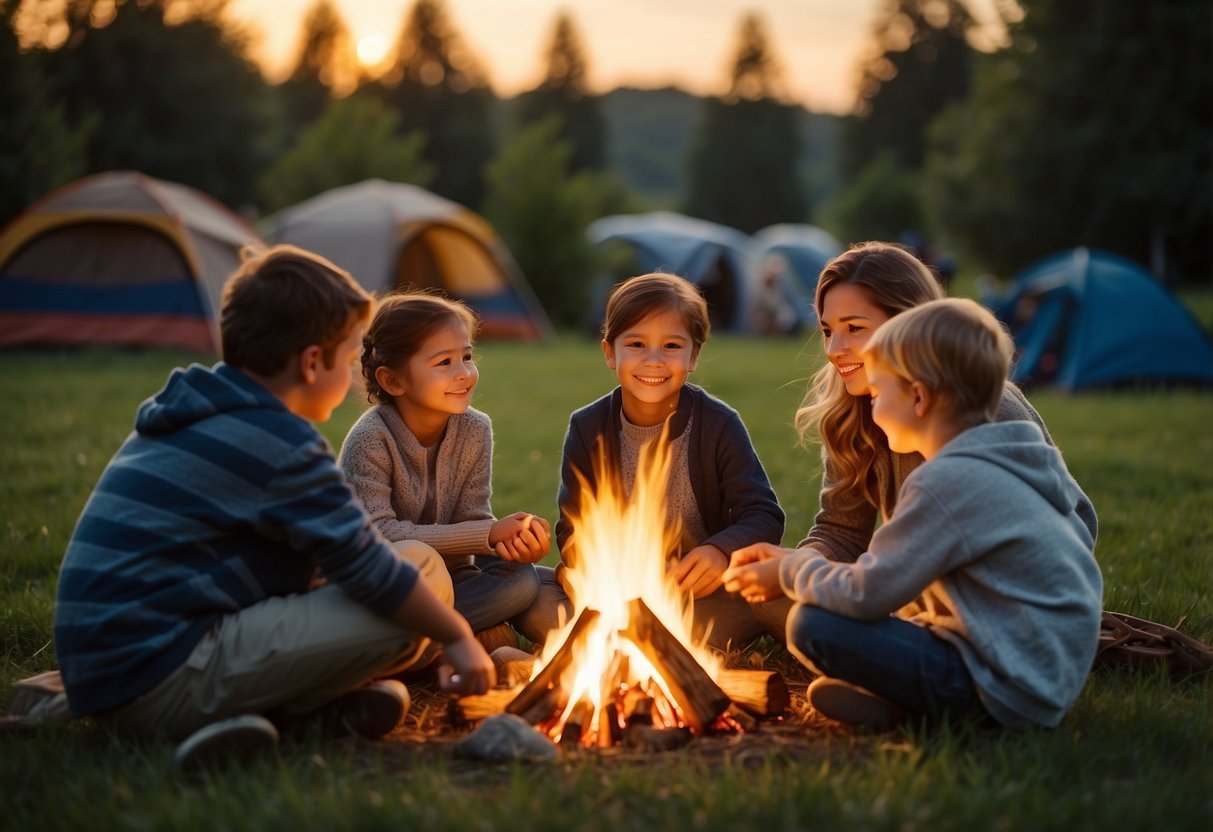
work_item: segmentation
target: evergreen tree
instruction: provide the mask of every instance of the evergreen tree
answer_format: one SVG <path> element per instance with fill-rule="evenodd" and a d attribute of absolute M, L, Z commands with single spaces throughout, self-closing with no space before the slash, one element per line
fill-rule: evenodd
<path fill-rule="evenodd" d="M 15 0 L 0 0 L 0 76 L 6 80 L 0 86 L 0 111 L 5 115 L 0 121 L 0 227 L 45 192 L 71 180 L 83 172 L 86 145 L 93 123 L 74 128 L 68 124 L 63 104 L 49 99 L 49 83 L 39 63 L 41 56 L 38 52 L 21 53 L 13 24 L 13 16 L 17 7 Z"/>
<path fill-rule="evenodd" d="M 331 0 L 318 0 L 307 13 L 304 19 L 293 71 L 279 87 L 293 131 L 313 122 L 324 112 L 334 94 L 349 91 L 357 81 L 357 71 L 354 65 L 349 31 Z"/>
<path fill-rule="evenodd" d="M 897 168 L 913 171 L 922 167 L 928 123 L 949 104 L 963 99 L 968 92 L 975 53 L 966 40 L 974 21 L 960 0 L 887 0 L 884 14 L 877 23 L 874 38 L 875 55 L 864 67 L 856 116 L 848 122 L 844 140 L 843 170 L 849 177 L 858 173 L 882 151 L 889 151 Z"/>
<path fill-rule="evenodd" d="M 412 133 L 402 138 L 399 133 L 399 117 L 376 97 L 363 93 L 357 93 L 347 98 L 331 101 L 325 113 L 299 136 L 298 140 L 266 173 L 262 181 L 262 194 L 267 209 L 274 210 L 294 204 L 331 188 L 377 178 L 426 186 L 433 176 L 433 169 L 423 158 L 424 137 L 419 133 Z"/>
<path fill-rule="evenodd" d="M 930 209 L 944 228 L 986 267 L 1008 275 L 1041 256 L 1076 245 L 1104 247 L 1149 265 L 1160 275 L 1206 279 L 1213 273 L 1213 63 L 1210 46 L 1213 7 L 1205 0 L 1079 6 L 1059 0 L 1020 0 L 1023 18 L 1010 24 L 1010 43 L 980 68 L 972 95 L 934 126 L 927 180 Z"/>
<path fill-rule="evenodd" d="M 493 224 L 519 264 L 552 321 L 560 327 L 579 327 L 584 324 L 590 299 L 590 287 L 597 268 L 592 249 L 586 237 L 586 228 L 597 215 L 607 188 L 599 176 L 588 172 L 570 174 L 571 144 L 559 138 L 559 119 L 551 117 L 531 125 L 513 137 L 487 169 L 489 186 L 484 215 Z"/>
<path fill-rule="evenodd" d="M 586 83 L 586 61 L 580 37 L 569 14 L 562 11 L 558 16 L 552 38 L 547 50 L 547 68 L 545 78 L 538 87 L 519 96 L 517 114 L 521 124 L 531 124 L 553 115 L 559 116 L 561 122 L 559 138 L 571 144 L 570 170 L 602 170 L 606 165 L 606 124 L 602 113 L 600 97 L 589 94 Z"/>
<path fill-rule="evenodd" d="M 926 247 L 922 235 L 926 222 L 922 194 L 922 173 L 928 125 L 948 104 L 961 100 L 968 92 L 975 53 L 966 38 L 975 23 L 960 0 L 887 0 L 873 34 L 873 55 L 865 65 L 855 114 L 843 122 L 840 160 L 844 183 L 828 209 L 829 223 L 843 239 L 901 239 Z"/>
<path fill-rule="evenodd" d="M 480 206 L 484 189 L 483 170 L 495 151 L 495 138 L 491 118 L 494 96 L 476 62 L 465 50 L 441 0 L 417 0 L 403 28 L 394 65 L 378 84 L 386 101 L 400 112 L 403 132 L 421 130 L 426 136 L 426 158 L 435 166 L 436 175 L 431 187 L 435 192 L 475 209 Z"/>
<path fill-rule="evenodd" d="M 744 18 L 732 68 L 729 93 L 725 99 L 705 99 L 702 121 L 688 159 L 688 189 L 684 202 L 684 212 L 751 233 L 775 222 L 806 222 L 809 211 L 806 189 L 797 174 L 797 163 L 804 143 L 799 129 L 798 108 L 778 100 L 781 72 L 770 49 L 764 25 L 758 16 L 751 14 Z"/>
<path fill-rule="evenodd" d="M 129 169 L 194 186 L 234 207 L 254 200 L 257 180 L 274 146 L 270 90 L 245 54 L 245 44 L 216 15 L 224 4 L 218 0 L 184 5 L 167 0 L 118 2 L 107 26 L 73 25 L 63 46 L 48 53 L 45 64 L 54 85 L 54 96 L 64 104 L 69 124 L 98 124 L 90 134 L 86 167 L 90 171 Z M 172 26 L 165 22 L 171 8 L 177 8 Z M 191 9 L 201 15 L 177 19 Z M 74 15 L 82 5 L 73 5 L 68 11 Z"/>

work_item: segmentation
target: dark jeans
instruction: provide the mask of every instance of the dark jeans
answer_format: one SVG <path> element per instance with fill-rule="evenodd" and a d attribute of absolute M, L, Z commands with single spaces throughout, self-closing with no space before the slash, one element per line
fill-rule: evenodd
<path fill-rule="evenodd" d="M 529 640 L 537 644 L 543 644 L 549 632 L 563 626 L 572 617 L 573 605 L 556 577 L 555 570 L 551 567 L 537 565 L 535 569 L 539 584 L 536 598 L 529 608 L 514 618 L 511 622 L 518 631 Z"/>
<path fill-rule="evenodd" d="M 978 717 L 986 715 L 958 649 L 946 640 L 936 637 L 926 628 L 900 618 L 888 616 L 872 621 L 859 621 L 810 605 L 797 605 L 791 611 L 788 621 L 788 648 L 808 667 L 822 674 L 858 685 L 901 706 L 908 711 L 937 721 L 947 713 L 955 717 Z"/>
<path fill-rule="evenodd" d="M 457 567 L 450 573 L 454 591 L 454 608 L 466 619 L 475 633 L 508 621 L 528 609 L 535 602 L 539 589 L 539 577 L 533 565 L 507 561 L 495 556 L 477 556 L 474 565 Z"/>

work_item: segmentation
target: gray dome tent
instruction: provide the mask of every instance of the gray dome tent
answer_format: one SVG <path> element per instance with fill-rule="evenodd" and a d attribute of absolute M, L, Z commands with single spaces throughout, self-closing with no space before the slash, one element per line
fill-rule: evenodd
<path fill-rule="evenodd" d="M 713 327 L 728 330 L 746 330 L 757 276 L 756 263 L 748 237 L 736 229 L 670 212 L 605 216 L 592 223 L 587 230 L 588 239 L 597 246 L 617 241 L 631 248 L 638 273 L 658 271 L 674 273 L 697 285 L 708 303 Z"/>

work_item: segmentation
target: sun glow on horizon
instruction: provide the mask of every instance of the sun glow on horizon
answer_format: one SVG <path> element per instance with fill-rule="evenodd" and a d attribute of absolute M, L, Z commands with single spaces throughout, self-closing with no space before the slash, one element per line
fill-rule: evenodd
<path fill-rule="evenodd" d="M 379 33 L 372 33 L 358 38 L 355 48 L 357 60 L 365 69 L 372 70 L 382 65 L 387 57 L 390 45 L 387 37 Z"/>
<path fill-rule="evenodd" d="M 850 113 L 855 103 L 862 62 L 882 0 L 741 0 L 709 4 L 680 0 L 652 3 L 647 0 L 529 0 L 521 14 L 518 5 L 484 0 L 444 0 L 447 14 L 465 48 L 481 64 L 495 93 L 509 98 L 542 82 L 544 57 L 557 11 L 565 8 L 572 16 L 587 55 L 589 89 L 602 94 L 622 85 L 646 88 L 674 85 L 698 95 L 724 94 L 738 26 L 744 12 L 755 11 L 765 19 L 775 57 L 783 68 L 787 96 L 817 112 Z M 315 0 L 230 0 L 226 14 L 246 27 L 251 37 L 250 52 L 270 81 L 276 83 L 288 76 L 298 49 L 301 20 Z M 373 3 L 366 0 L 332 0 L 352 36 L 357 64 L 372 77 L 384 70 L 413 2 Z M 972 0 L 973 11 L 983 26 L 996 21 L 995 0 Z"/>

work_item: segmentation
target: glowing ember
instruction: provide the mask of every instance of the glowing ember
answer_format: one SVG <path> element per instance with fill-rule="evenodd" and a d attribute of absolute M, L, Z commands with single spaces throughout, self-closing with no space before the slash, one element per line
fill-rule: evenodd
<path fill-rule="evenodd" d="M 561 735 L 567 721 L 578 728 L 581 745 L 610 743 L 625 714 L 655 728 L 704 727 L 680 711 L 678 704 L 687 694 L 662 676 L 635 638 L 637 625 L 628 611 L 647 608 L 702 669 L 708 683 L 721 669 L 720 658 L 702 643 L 693 643 L 691 602 L 667 575 L 666 552 L 676 551 L 681 532 L 678 523 L 667 521 L 665 502 L 672 452 L 664 431 L 658 439 L 643 446 L 630 499 L 608 463 L 600 442 L 596 464 L 598 491 L 592 491 L 583 477 L 580 515 L 571 518 L 576 542 L 576 559 L 565 572 L 575 610 L 571 623 L 548 637 L 533 679 L 537 678 L 563 648 L 572 654 L 558 684 L 563 690 L 558 718 L 541 723 L 554 738 Z"/>

